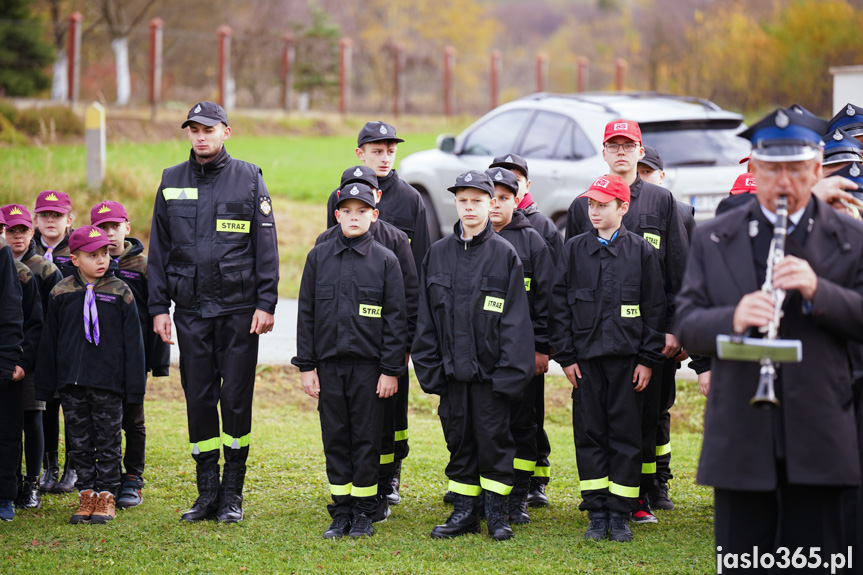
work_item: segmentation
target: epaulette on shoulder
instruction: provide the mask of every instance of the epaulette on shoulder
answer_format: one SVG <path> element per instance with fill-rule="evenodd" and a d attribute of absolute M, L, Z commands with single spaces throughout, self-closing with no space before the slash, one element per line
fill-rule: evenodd
<path fill-rule="evenodd" d="M 27 284 L 34 278 L 29 268 L 23 263 L 17 260 L 16 261 L 16 267 L 18 274 L 19 279 L 22 284 Z"/>

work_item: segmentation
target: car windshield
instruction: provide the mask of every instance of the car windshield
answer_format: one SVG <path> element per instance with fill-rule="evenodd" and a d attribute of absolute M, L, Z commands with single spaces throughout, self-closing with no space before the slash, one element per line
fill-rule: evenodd
<path fill-rule="evenodd" d="M 645 123 L 640 124 L 643 136 L 644 144 L 654 147 L 662 157 L 665 168 L 695 166 L 724 166 L 737 165 L 741 159 L 749 154 L 751 147 L 749 142 L 737 136 L 741 123 L 736 120 L 723 120 L 719 121 Z"/>

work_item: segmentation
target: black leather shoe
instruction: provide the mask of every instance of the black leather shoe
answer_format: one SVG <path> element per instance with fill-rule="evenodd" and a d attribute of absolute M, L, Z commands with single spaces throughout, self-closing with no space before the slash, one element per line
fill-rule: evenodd
<path fill-rule="evenodd" d="M 546 484 L 531 480 L 530 489 L 528 493 L 526 501 L 530 507 L 540 507 L 547 506 L 549 503 L 545 490 Z"/>
<path fill-rule="evenodd" d="M 354 514 L 351 520 L 351 527 L 348 536 L 352 538 L 357 538 L 367 536 L 372 536 L 374 532 L 371 519 L 365 513 L 357 513 L 359 514 Z"/>
<path fill-rule="evenodd" d="M 226 523 L 235 523 L 243 520 L 244 516 L 242 507 L 243 499 L 242 494 L 246 469 L 245 464 L 230 462 L 225 462 L 221 484 L 220 499 L 220 503 L 217 515 L 217 519 L 221 522 Z"/>
<path fill-rule="evenodd" d="M 431 538 L 449 538 L 467 534 L 476 533 L 480 533 L 480 524 L 478 516 L 476 512 L 478 498 L 459 494 L 454 494 L 454 510 L 445 523 L 435 526 L 431 533 Z"/>
<path fill-rule="evenodd" d="M 328 529 L 324 532 L 323 537 L 325 539 L 338 539 L 349 534 L 351 527 L 351 517 L 345 514 L 335 515 Z"/>
<path fill-rule="evenodd" d="M 25 476 L 19 489 L 18 499 L 15 504 L 22 509 L 39 509 L 42 505 L 41 496 L 38 487 L 38 478 L 35 476 Z"/>
<path fill-rule="evenodd" d="M 58 454 L 55 450 L 55 452 L 45 452 L 43 465 L 45 469 L 39 479 L 39 489 L 43 492 L 51 492 L 55 487 L 57 483 L 59 475 Z"/>
<path fill-rule="evenodd" d="M 517 483 L 510 493 L 509 498 L 508 516 L 510 524 L 523 524 L 530 523 L 530 518 L 527 507 L 527 496 L 529 488 L 529 480 L 524 480 Z"/>
<path fill-rule="evenodd" d="M 590 520 L 588 528 L 584 535 L 585 539 L 589 540 L 598 541 L 606 539 L 608 535 L 609 524 L 608 513 L 605 509 L 600 511 L 590 511 L 588 514 Z"/>
<path fill-rule="evenodd" d="M 490 538 L 500 541 L 509 539 L 513 537 L 513 532 L 507 521 L 507 509 L 505 496 L 492 492 L 486 491 L 485 496 L 485 509 L 488 532 Z"/>
<path fill-rule="evenodd" d="M 454 501 L 455 495 L 455 493 L 451 491 L 446 491 L 443 496 L 443 503 L 452 505 Z"/>
<path fill-rule="evenodd" d="M 54 493 L 69 493 L 75 490 L 75 484 L 77 481 L 77 475 L 76 470 L 69 465 L 68 454 L 64 467 L 63 476 L 55 485 L 51 491 Z"/>
<path fill-rule="evenodd" d="M 197 476 L 197 486 L 199 495 L 191 508 L 181 516 L 181 521 L 190 522 L 195 522 L 215 518 L 218 512 L 220 503 L 219 490 L 219 466 L 217 462 L 210 464 L 198 464 L 196 468 Z"/>

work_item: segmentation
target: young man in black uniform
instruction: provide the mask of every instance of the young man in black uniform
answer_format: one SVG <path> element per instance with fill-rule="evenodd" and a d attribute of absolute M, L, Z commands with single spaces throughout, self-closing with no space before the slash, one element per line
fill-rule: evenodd
<path fill-rule="evenodd" d="M 404 287 L 407 318 L 407 341 L 411 342 L 415 330 L 419 291 L 417 271 L 410 248 L 410 241 L 405 233 L 387 222 L 378 219 L 370 223 L 369 231 L 375 240 L 393 252 L 399 260 Z M 398 392 L 385 402 L 384 424 L 381 451 L 381 465 L 379 483 L 379 507 L 373 517 L 373 521 L 380 521 L 389 516 L 389 505 L 398 503 L 398 494 L 393 503 L 390 499 L 393 495 L 393 480 L 395 460 L 395 431 L 397 422 L 396 415 Z M 373 170 L 365 166 L 355 166 L 345 170 L 340 183 L 339 191 L 352 184 L 360 183 L 370 186 L 376 201 L 380 201 L 381 192 L 378 187 L 378 180 Z M 339 236 L 341 226 L 337 224 L 318 236 L 316 245 Z M 407 374 L 399 377 L 399 389 L 406 389 Z"/>
<path fill-rule="evenodd" d="M 656 251 L 646 240 L 628 231 L 621 221 L 629 206 L 630 188 L 620 176 L 598 177 L 582 197 L 589 199 L 589 215 L 594 231 L 581 234 L 567 241 L 555 272 L 549 318 L 554 357 L 573 386 L 573 425 L 580 484 L 583 500 L 578 508 L 589 511 L 590 525 L 584 536 L 589 539 L 628 542 L 633 538 L 627 522 L 639 499 L 642 454 L 640 420 L 644 391 L 651 380 L 652 370 L 663 363 L 665 301 Z"/>
<path fill-rule="evenodd" d="M 14 256 L 6 241 L 0 238 L 0 520 L 11 521 L 14 517 L 14 501 L 17 496 L 18 485 L 17 474 L 21 459 L 21 430 L 23 425 L 21 403 L 21 387 L 19 382 L 13 380 L 20 358 L 23 335 L 22 289 L 17 273 Z M 0 212 L 0 226 L 5 227 L 5 220 Z"/>
<path fill-rule="evenodd" d="M 397 137 L 395 128 L 389 124 L 379 121 L 367 122 L 359 133 L 355 153 L 360 161 L 375 172 L 382 195 L 377 205 L 380 220 L 386 221 L 407 234 L 416 267 L 419 267 L 430 245 L 428 225 L 424 203 L 418 191 L 400 179 L 395 169 L 395 164 L 398 144 L 405 141 Z M 396 396 L 395 460 L 392 484 L 393 488 L 389 498 L 390 504 L 397 504 L 400 500 L 399 492 L 402 460 L 409 454 L 408 422 L 409 376 L 405 374 L 399 381 L 399 392 Z M 337 190 L 330 195 L 327 207 L 327 228 L 335 226 L 334 208 L 337 197 Z"/>
<path fill-rule="evenodd" d="M 688 243 L 682 221 L 678 214 L 676 201 L 669 190 L 643 181 L 638 175 L 637 162 L 644 157 L 644 149 L 641 144 L 641 132 L 637 123 L 622 118 L 606 124 L 603 142 L 603 157 L 609 166 L 610 174 L 621 176 L 629 186 L 631 198 L 629 209 L 623 217 L 623 224 L 629 232 L 644 237 L 657 249 L 667 303 L 666 320 L 662 330 L 670 330 L 674 298 L 679 288 L 685 267 Z M 648 504 L 647 495 L 654 487 L 656 468 L 656 436 L 659 419 L 661 386 L 648 386 L 643 399 L 644 407 L 642 415 L 643 450 L 641 491 L 638 506 L 631 520 L 641 523 L 653 523 L 657 521 Z M 567 215 L 567 239 L 593 229 L 590 223 L 587 199 L 581 196 L 573 201 Z M 674 334 L 666 331 L 666 344 L 663 351 L 668 361 L 652 375 L 655 380 L 661 380 L 665 369 L 676 369 L 675 358 L 680 351 L 680 346 Z"/>
<path fill-rule="evenodd" d="M 169 376 L 170 348 L 153 330 L 153 323 L 148 311 L 147 258 L 143 253 L 143 244 L 137 239 L 128 235 L 131 231 L 131 225 L 125 208 L 120 202 L 104 201 L 94 206 L 90 213 L 91 224 L 103 230 L 110 241 L 108 249 L 115 268 L 114 275 L 123 281 L 132 291 L 138 311 L 145 348 L 146 369 L 156 377 Z M 146 441 L 145 417 L 143 404 L 123 404 L 123 429 L 126 441 L 123 462 L 123 476 L 121 490 L 116 499 L 117 507 L 126 508 L 137 506 L 143 502 L 141 491 L 144 485 L 143 474 L 145 465 Z"/>
<path fill-rule="evenodd" d="M 549 352 L 547 321 L 550 287 L 555 265 L 548 244 L 531 225 L 525 215 L 516 208 L 519 182 L 514 172 L 504 168 L 490 168 L 486 173 L 494 183 L 495 202 L 490 211 L 489 218 L 496 233 L 512 244 L 518 254 L 524 270 L 525 288 L 528 298 L 534 334 L 535 370 L 523 396 L 511 403 L 511 429 L 516 445 L 516 453 L 514 463 L 514 486 L 509 498 L 509 521 L 513 524 L 529 523 L 530 519 L 527 508 L 530 485 L 539 458 L 538 449 L 538 430 L 536 408 L 536 396 L 544 385 L 544 374 L 548 371 Z"/>
<path fill-rule="evenodd" d="M 517 253 L 511 244 L 494 233 L 488 214 L 494 192 L 491 179 L 484 172 L 470 171 L 459 176 L 451 188 L 460 220 L 454 225 L 454 233 L 435 243 L 423 262 L 420 274 L 420 302 L 416 333 L 411 351 L 417 378 L 425 392 L 442 396 L 438 410 L 450 456 L 446 470 L 449 491 L 455 492 L 454 511 L 443 525 L 436 526 L 431 534 L 435 539 L 479 532 L 479 495 L 485 490 L 485 512 L 490 537 L 497 540 L 510 539 L 513 534 L 508 524 L 505 498 L 512 490 L 515 446 L 510 429 L 510 401 L 521 397 L 535 370 L 533 346 L 523 344 L 532 333 L 529 305 L 525 290 L 523 269 Z"/>
<path fill-rule="evenodd" d="M 398 391 L 398 378 L 406 369 L 405 363 L 407 324 L 401 266 L 395 254 L 374 240 L 368 228 L 377 217 L 374 191 L 363 183 L 352 183 L 342 187 L 337 206 L 338 235 L 316 245 L 307 257 L 300 289 L 297 328 L 298 355 L 291 362 L 300 368 L 303 390 L 318 400 L 327 471 L 333 503 L 327 506 L 333 521 L 323 538 L 358 537 L 373 535 L 372 516 L 378 509 L 378 483 L 386 399 Z"/>
<path fill-rule="evenodd" d="M 174 318 L 180 350 L 180 375 L 186 398 L 192 456 L 196 460 L 199 498 L 181 520 L 196 521 L 217 517 L 220 522 L 235 522 L 243 519 L 242 493 L 251 434 L 251 415 L 259 336 L 272 330 L 278 294 L 279 263 L 273 208 L 259 167 L 230 157 L 223 144 L 232 135 L 224 109 L 212 102 L 202 102 L 193 107 L 182 127 L 187 129 L 192 148 L 189 160 L 165 170 L 155 202 L 148 261 L 149 310 L 155 330 L 164 342 L 171 343 L 170 303 L 174 301 Z M 219 450 L 224 446 L 225 464 L 220 487 Z M 221 403 L 222 430 L 219 425 L 219 407 Z"/>
<path fill-rule="evenodd" d="M 695 234 L 683 286 L 679 295 L 676 321 L 682 345 L 692 352 L 714 355 L 697 482 L 715 487 L 715 542 L 725 558 L 751 553 L 755 545 L 763 556 L 784 549 L 817 549 L 821 558 L 848 551 L 842 532 L 842 496 L 846 489 L 862 483 L 852 398 L 852 379 L 849 367 L 849 341 L 863 342 L 863 229 L 858 222 L 840 214 L 812 194 L 819 179 L 824 121 L 779 108 L 741 134 L 753 143 L 751 169 L 757 183 L 756 201 L 700 225 Z M 787 198 L 786 255 L 772 267 L 772 288 L 785 291 L 778 337 L 802 341 L 802 362 L 781 364 L 773 384 L 779 404 L 765 411 L 749 404 L 759 384 L 760 365 L 756 362 L 731 361 L 716 358 L 716 335 L 735 334 L 755 336 L 774 319 L 775 299 L 761 288 L 765 282 L 779 196 Z M 757 568 L 738 571 L 742 573 L 768 572 Z M 738 572 L 726 563 L 724 573 Z M 827 572 L 820 564 L 811 572 Z"/>
<path fill-rule="evenodd" d="M 563 246 L 563 239 L 558 228 L 550 218 L 540 212 L 530 193 L 531 184 L 527 162 L 519 155 L 510 153 L 495 158 L 489 168 L 502 167 L 512 171 L 517 178 L 518 184 L 517 206 L 516 211 L 523 214 L 531 225 L 546 241 L 550 252 L 553 267 Z M 544 375 L 540 374 L 537 378 L 542 378 L 541 382 L 537 381 L 535 397 L 535 419 L 537 427 L 536 441 L 537 445 L 537 460 L 533 475 L 530 481 L 530 488 L 527 498 L 528 504 L 533 507 L 545 506 L 549 502 L 545 491 L 550 479 L 551 466 L 549 460 L 551 449 L 547 434 L 544 429 L 545 404 L 544 399 Z"/>

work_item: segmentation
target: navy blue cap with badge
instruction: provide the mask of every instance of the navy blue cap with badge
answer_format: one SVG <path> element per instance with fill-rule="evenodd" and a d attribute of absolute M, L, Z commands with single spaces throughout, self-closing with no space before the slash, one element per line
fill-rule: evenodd
<path fill-rule="evenodd" d="M 490 197 L 494 198 L 494 190 L 492 181 L 487 173 L 473 170 L 461 174 L 457 177 L 455 185 L 446 189 L 455 194 L 462 188 L 474 188 L 487 193 Z"/>
<path fill-rule="evenodd" d="M 842 128 L 848 135 L 853 136 L 863 135 L 863 108 L 848 103 L 845 107 L 836 114 L 829 122 L 828 131 L 832 131 L 838 128 Z"/>
<path fill-rule="evenodd" d="M 511 170 L 500 167 L 496 167 L 486 170 L 485 172 L 491 179 L 494 185 L 499 185 L 503 186 L 517 196 L 519 189 L 519 183 L 517 178 Z"/>
<path fill-rule="evenodd" d="M 841 176 L 854 182 L 858 186 L 858 190 L 846 190 L 860 200 L 863 200 L 863 165 L 853 162 L 832 173 L 831 176 Z"/>
<path fill-rule="evenodd" d="M 213 102 L 207 101 L 197 103 L 190 111 L 187 116 L 187 120 L 182 124 L 181 128 L 185 129 L 190 123 L 195 122 L 210 127 L 215 126 L 221 122 L 228 126 L 228 123 L 226 111 L 219 105 Z"/>
<path fill-rule="evenodd" d="M 374 170 L 364 165 L 359 165 L 346 169 L 342 174 L 339 188 L 341 189 L 352 183 L 363 183 L 375 189 L 380 189 L 378 179 Z"/>
<path fill-rule="evenodd" d="M 819 156 L 823 145 L 822 135 L 826 132 L 827 123 L 819 118 L 806 114 L 798 113 L 790 109 L 780 108 L 771 113 L 739 135 L 752 143 L 752 159 L 769 162 L 789 162 L 810 160 Z"/>
<path fill-rule="evenodd" d="M 827 165 L 845 162 L 863 162 L 863 145 L 855 138 L 850 136 L 840 128 L 835 128 L 832 132 L 828 132 L 824 137 L 825 144 L 824 151 L 823 165 Z"/>
<path fill-rule="evenodd" d="M 489 168 L 502 167 L 510 170 L 517 169 L 523 173 L 526 179 L 529 179 L 529 175 L 527 163 L 520 155 L 510 153 L 508 154 L 495 157 L 489 167 Z"/>
<path fill-rule="evenodd" d="M 404 142 L 403 139 L 396 137 L 396 130 L 392 125 L 379 121 L 366 123 L 359 133 L 357 143 L 358 148 L 367 143 L 382 141 L 392 141 L 398 143 Z"/>
<path fill-rule="evenodd" d="M 638 160 L 638 164 L 643 164 L 654 170 L 664 170 L 664 165 L 662 160 L 656 149 L 650 146 L 643 146 L 645 152 L 643 157 Z"/>
<path fill-rule="evenodd" d="M 343 201 L 354 199 L 362 202 L 373 208 L 376 208 L 375 193 L 368 185 L 361 183 L 354 183 L 342 188 L 339 192 L 336 204 L 337 208 Z"/>

